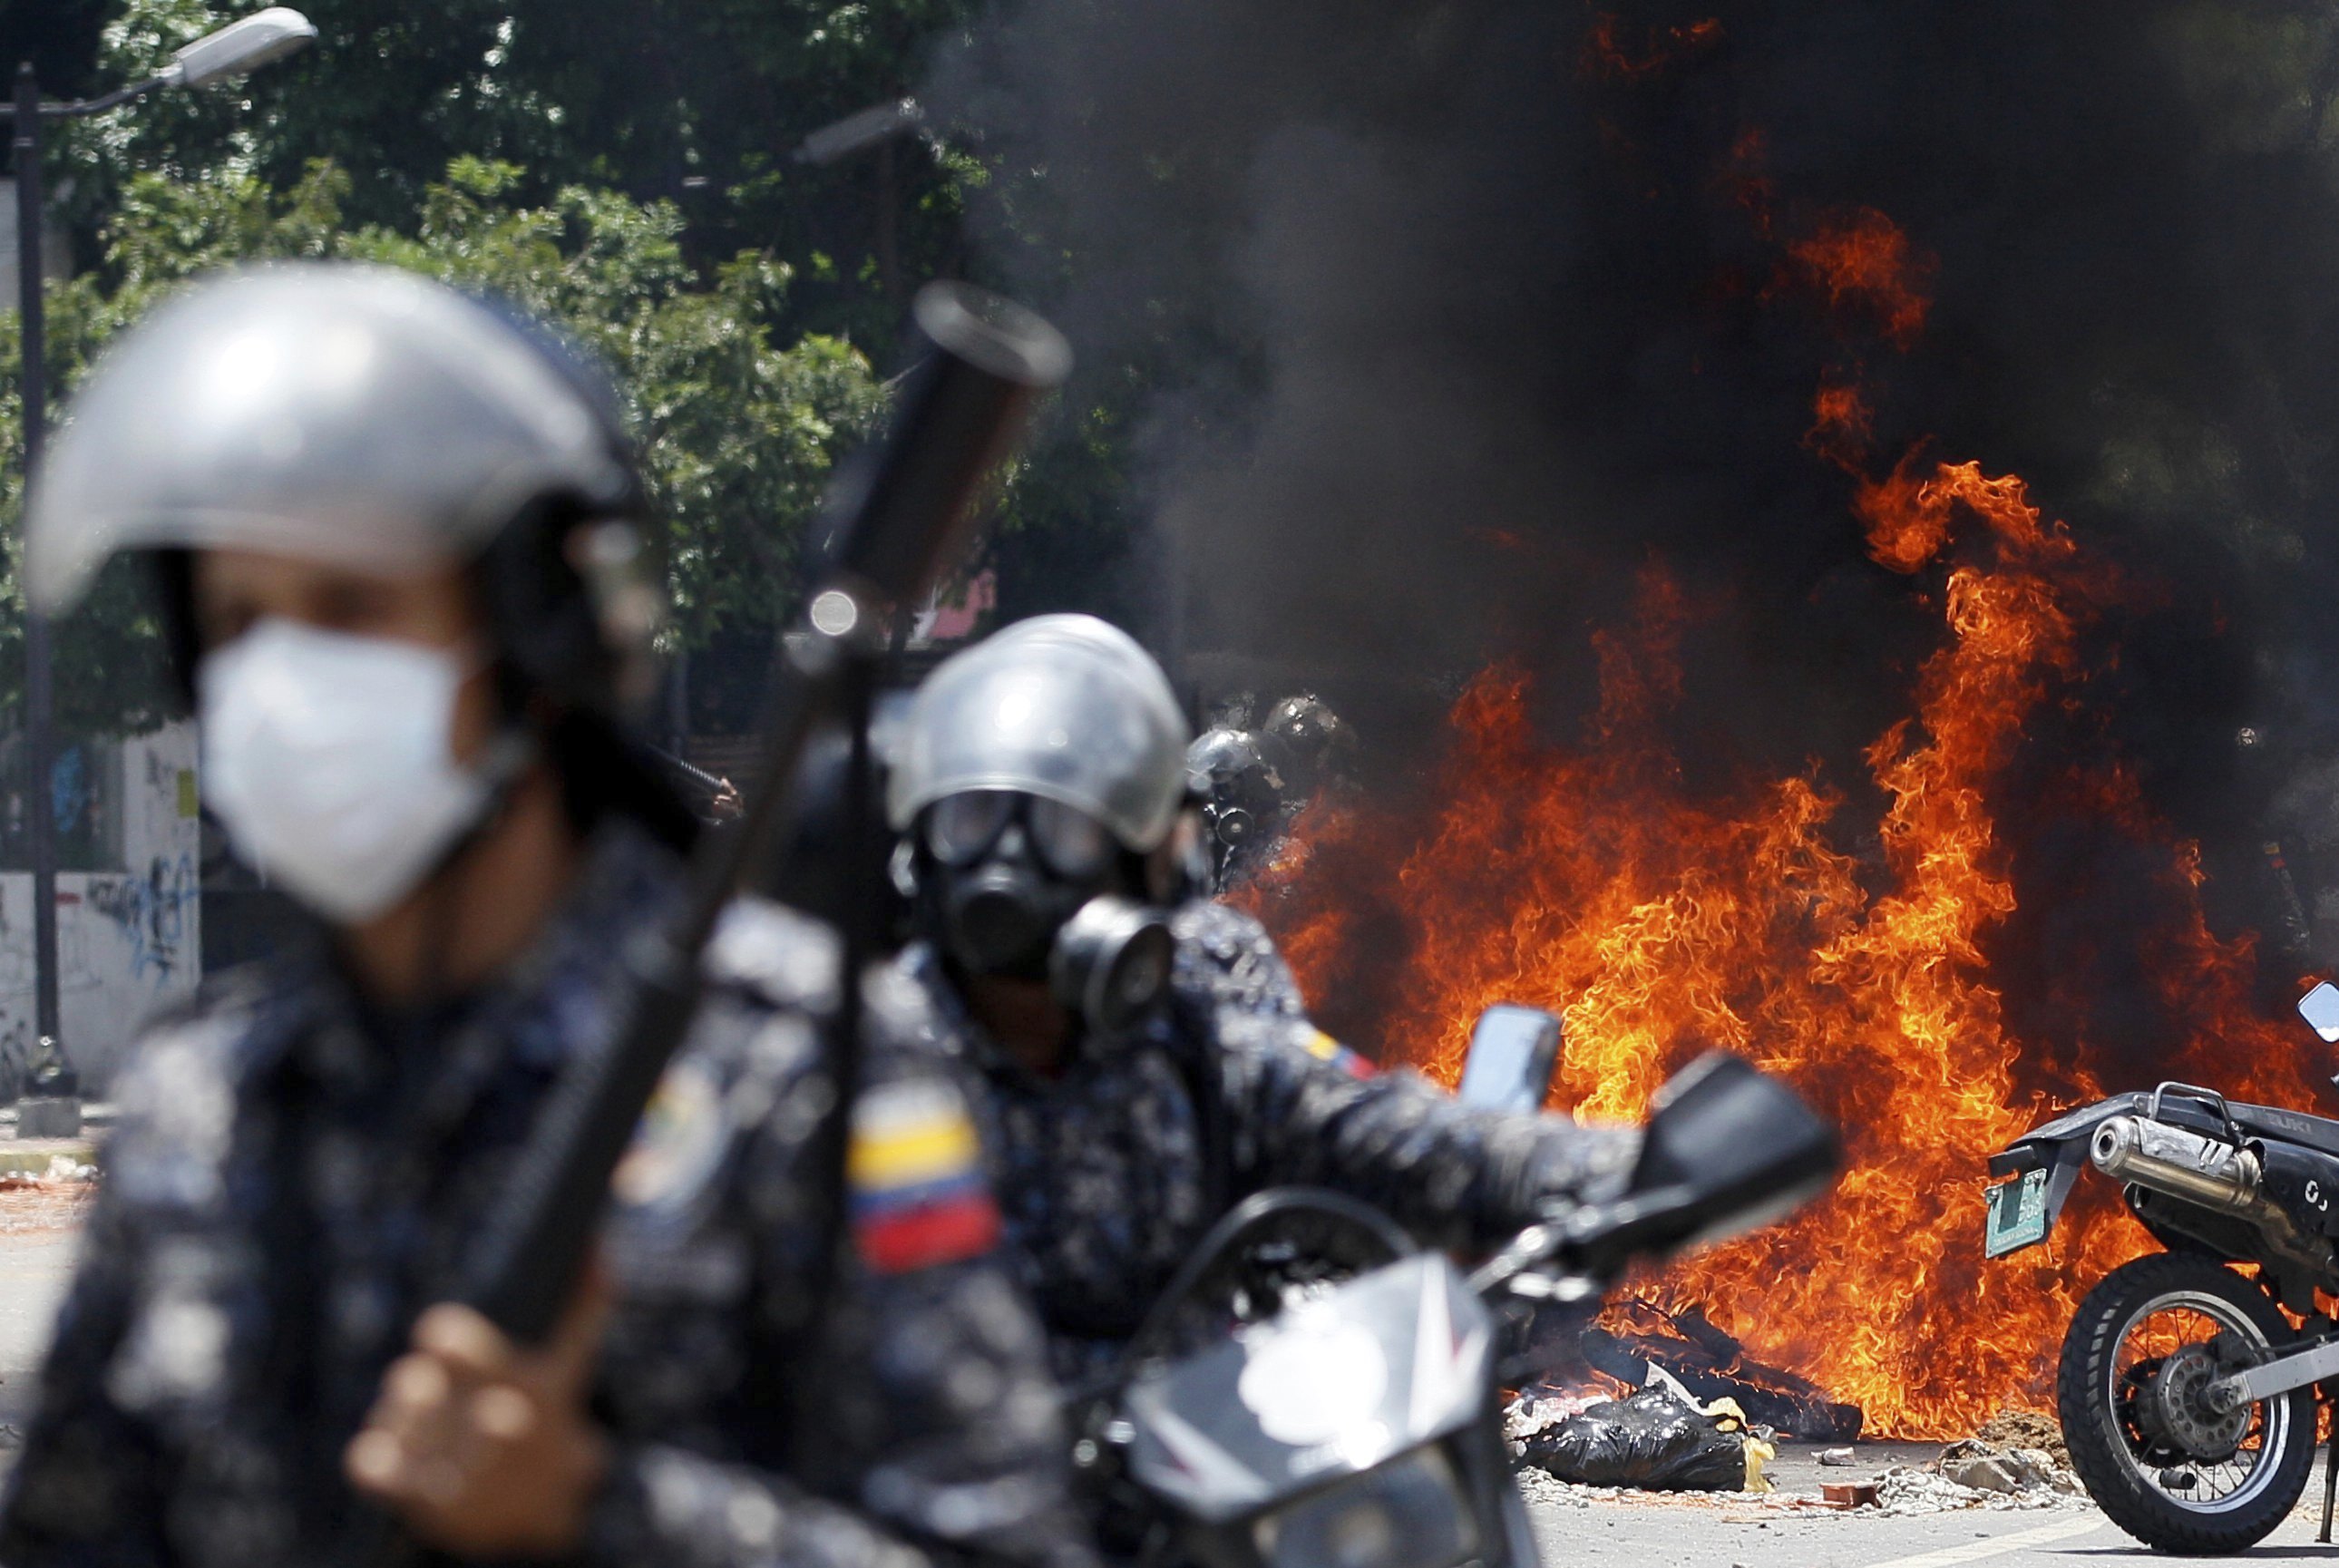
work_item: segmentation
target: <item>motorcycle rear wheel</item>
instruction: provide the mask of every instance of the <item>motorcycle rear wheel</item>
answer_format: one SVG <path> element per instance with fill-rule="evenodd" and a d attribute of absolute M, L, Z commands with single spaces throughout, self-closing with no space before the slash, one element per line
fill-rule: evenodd
<path fill-rule="evenodd" d="M 2087 1492 L 2116 1524 L 2156 1550 L 2206 1554 L 2239 1552 L 2258 1543 L 2286 1517 L 2303 1491 L 2314 1463 L 2316 1430 L 2314 1392 L 2306 1387 L 2255 1403 L 2237 1415 L 2240 1433 L 2228 1454 L 2214 1427 L 2221 1418 L 2190 1400 L 2172 1416 L 2153 1402 L 2175 1399 L 2162 1373 L 2184 1356 L 2200 1357 L 2216 1336 L 2229 1335 L 2253 1353 L 2293 1337 L 2293 1330 L 2263 1289 L 2206 1257 L 2163 1253 L 2133 1260 L 2110 1273 L 2083 1301 L 2065 1338 L 2058 1381 L 2058 1415 L 2073 1464 Z"/>

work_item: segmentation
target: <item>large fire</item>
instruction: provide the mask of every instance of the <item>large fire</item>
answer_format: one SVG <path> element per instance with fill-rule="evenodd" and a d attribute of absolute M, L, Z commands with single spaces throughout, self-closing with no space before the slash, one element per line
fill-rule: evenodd
<path fill-rule="evenodd" d="M 1865 472 L 1871 419 L 1855 354 L 1820 388 L 1808 446 L 1855 477 L 1854 509 L 1871 560 L 1922 582 L 1941 640 L 1914 678 L 1909 715 L 1873 739 L 1864 761 L 1884 806 L 1870 835 L 1842 821 L 1845 797 L 1814 767 L 1710 799 L 1693 795 L 1662 723 L 1686 678 L 1675 649 L 1692 609 L 1662 568 L 1643 571 L 1631 623 L 1598 634 L 1599 701 L 1576 745 L 1543 742 L 1528 721 L 1532 676 L 1508 665 L 1481 674 L 1453 707 L 1448 749 L 1426 793 L 1432 814 L 1319 807 L 1255 900 L 1313 995 L 1334 995 L 1391 950 L 1408 955 L 1380 1040 L 1451 1082 L 1479 1010 L 1506 1000 L 1563 1012 L 1567 1039 L 1554 1100 L 1588 1117 L 1633 1118 L 1667 1074 L 1706 1046 L 1727 1046 L 1786 1076 L 1841 1125 L 1850 1160 L 1836 1192 L 1793 1220 L 1669 1269 L 1641 1290 L 1660 1307 L 1697 1307 L 1762 1359 L 1792 1368 L 1866 1411 L 1869 1431 L 1910 1437 L 1960 1435 L 2008 1404 L 2044 1405 L 2062 1334 L 2080 1294 L 2148 1241 L 2087 1183 L 2049 1247 L 1986 1266 L 1980 1247 L 1986 1157 L 2059 1107 L 2147 1082 L 2101 1081 L 2107 1041 L 2014 1037 L 1989 969 L 1987 941 L 2016 908 L 2016 882 L 1999 824 L 2023 805 L 2008 766 L 2048 705 L 2087 701 L 2078 638 L 2141 590 L 2088 557 L 2070 530 L 2044 518 L 2020 478 L 1910 453 L 1881 478 Z M 2314 1097 L 2300 1040 L 2253 1010 L 2254 944 L 2216 938 L 2201 913 L 2198 854 L 2155 817 L 2130 774 L 2107 762 L 2063 784 L 2097 819 L 2158 859 L 2166 907 L 2136 958 L 2188 1043 L 2155 1065 L 2242 1097 L 2306 1106 Z M 1910 351 L 1926 318 L 1929 262 L 1882 214 L 1862 208 L 1781 223 L 1781 276 L 1887 352 Z M 1733 150 L 1732 197 L 1770 237 L 1772 197 L 1752 135 Z M 1377 886 L 1401 930 L 1367 929 L 1357 890 Z"/>
<path fill-rule="evenodd" d="M 1653 1287 L 1659 1303 L 1699 1305 L 1720 1327 L 1867 1412 L 1870 1431 L 1915 1437 L 1959 1435 L 2008 1403 L 2039 1402 L 2077 1296 L 2147 1241 L 2115 1208 L 2080 1201 L 2049 1250 L 1986 1267 L 1979 1249 L 1985 1159 L 2058 1105 L 2137 1085 L 2099 1082 L 2071 1040 L 2022 1042 L 2008 1032 L 1981 941 L 2016 905 L 1998 830 L 2007 763 L 2037 710 L 2071 676 L 2075 631 L 2118 585 L 2087 567 L 2068 531 L 2044 521 L 2019 482 L 1963 463 L 1899 474 L 1862 493 L 1870 553 L 1897 571 L 1947 567 L 1938 599 L 1944 639 L 1916 677 L 1913 715 L 1875 739 L 1866 761 L 1884 800 L 1879 865 L 1835 848 L 1841 800 L 1818 775 L 1782 777 L 1730 800 L 1689 799 L 1656 722 L 1683 678 L 1673 647 L 1685 608 L 1668 577 L 1645 572 L 1633 627 L 1601 639 L 1602 699 L 1578 746 L 1539 744 L 1527 723 L 1528 676 L 1513 667 L 1487 671 L 1458 701 L 1427 826 L 1357 808 L 1324 814 L 1261 906 L 1312 993 L 1335 992 L 1361 955 L 1347 891 L 1377 866 L 1392 870 L 1410 962 L 1383 1039 L 1406 1043 L 1433 1077 L 1454 1080 L 1476 1012 L 1501 1000 L 1551 1007 L 1567 1021 L 1554 1100 L 1591 1117 L 1633 1118 L 1662 1080 L 1703 1046 L 1723 1045 L 1787 1076 L 1842 1127 L 1850 1162 L 1838 1191 L 1799 1218 L 1668 1271 Z M 2190 916 L 2145 962 L 2191 1035 L 2181 1068 L 2235 1094 L 2301 1105 L 2314 1100 L 2299 1042 L 2250 1010 L 2251 946 L 2216 939 L 2192 897 L 2200 875 L 2191 846 L 2169 842 L 2124 773 L 2077 783 L 2125 833 L 2164 846 L 2171 888 Z"/>

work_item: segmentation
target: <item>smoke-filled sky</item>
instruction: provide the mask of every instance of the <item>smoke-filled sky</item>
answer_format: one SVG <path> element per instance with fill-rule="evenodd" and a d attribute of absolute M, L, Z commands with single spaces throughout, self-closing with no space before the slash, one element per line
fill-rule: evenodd
<path fill-rule="evenodd" d="M 1939 621 L 1910 603 L 1939 579 L 1891 574 L 1865 557 L 1848 475 L 1807 441 L 1820 384 L 1859 382 L 1875 403 L 1870 472 L 1928 436 L 1932 455 L 2026 476 L 2038 502 L 2147 586 L 2105 638 L 2089 696 L 2157 804 L 2187 831 L 2251 853 L 2266 798 L 2302 754 L 2339 735 L 2339 26 L 2328 6 L 2282 0 L 1931 0 L 1595 8 L 1555 0 L 1010 0 L 939 57 L 932 94 L 1001 173 L 981 223 L 988 268 L 1058 314 L 1099 378 L 1148 367 L 1143 503 L 1189 563 L 1188 644 L 1288 660 L 1348 701 L 1383 759 L 1406 754 L 1454 678 L 1500 655 L 1526 656 L 1558 724 L 1589 684 L 1589 629 L 1617 620 L 1644 565 L 1665 565 L 1698 607 L 1681 723 L 1692 769 L 1793 768 L 1807 755 L 1846 764 L 1898 715 Z M 1930 298 L 1919 330 L 1879 299 L 1834 299 L 1796 271 L 1795 247 L 1880 212 L 1908 237 L 1901 277 Z M 2273 737 L 2255 758 L 2233 742 L 2245 723 Z"/>

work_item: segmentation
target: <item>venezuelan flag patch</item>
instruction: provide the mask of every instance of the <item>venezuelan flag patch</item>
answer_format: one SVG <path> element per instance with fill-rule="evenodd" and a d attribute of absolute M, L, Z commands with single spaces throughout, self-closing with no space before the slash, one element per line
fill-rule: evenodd
<path fill-rule="evenodd" d="M 1000 1219 L 982 1169 L 978 1138 L 961 1095 L 943 1082 L 887 1084 L 864 1092 L 855 1109 L 848 1168 L 856 1246 L 868 1267 L 881 1275 L 903 1272 L 979 1256 L 997 1245 Z"/>
<path fill-rule="evenodd" d="M 1353 1078 L 1363 1079 L 1374 1076 L 1375 1069 L 1368 1060 L 1319 1030 L 1310 1031 L 1305 1047 L 1312 1055 L 1338 1068 Z"/>

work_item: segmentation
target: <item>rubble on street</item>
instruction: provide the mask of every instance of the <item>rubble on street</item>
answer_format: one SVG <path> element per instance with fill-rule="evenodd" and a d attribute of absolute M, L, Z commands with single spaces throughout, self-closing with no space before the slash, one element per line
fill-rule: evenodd
<path fill-rule="evenodd" d="M 1506 1414 L 1519 1484 L 1529 1501 L 1556 1508 L 1583 1509 L 1596 1505 L 1712 1507 L 1752 1511 L 1747 1516 L 1840 1513 L 1874 1517 L 1913 1517 L 1966 1511 L 2001 1512 L 2087 1508 L 2089 1504 L 2052 1418 L 2023 1411 L 2007 1411 L 1979 1427 L 1974 1435 L 1937 1449 L 1897 1445 L 1819 1448 L 1782 1445 L 1763 1483 L 1743 1488 L 1692 1489 L 1663 1477 L 1652 1485 L 1585 1484 L 1608 1480 L 1608 1475 L 1576 1475 L 1552 1462 L 1556 1437 L 1569 1426 L 1618 1408 L 1594 1396 L 1545 1395 L 1516 1399 Z M 1772 1435 L 1757 1425 L 1745 1434 L 1750 1441 L 1767 1445 Z"/>
<path fill-rule="evenodd" d="M 1966 1509 L 2010 1510 L 2082 1506 L 2088 1504 L 2078 1480 L 2069 1470 L 2041 1466 L 2014 1455 L 2038 1455 L 2042 1451 L 2032 1450 L 1990 1455 L 1969 1455 L 1956 1462 L 1945 1458 L 1929 1466 L 1895 1466 L 1876 1477 L 1881 1511 L 1894 1514 L 1929 1514 Z"/>
<path fill-rule="evenodd" d="M 0 1235 L 15 1236 L 68 1231 L 79 1224 L 95 1190 L 95 1182 L 81 1173 L 93 1168 L 76 1166 L 76 1174 L 51 1178 L 0 1178 Z"/>
<path fill-rule="evenodd" d="M 1975 1433 L 1976 1439 L 2005 1448 L 2042 1450 L 2048 1455 L 2057 1467 L 2068 1471 L 2071 1460 L 2058 1422 L 2052 1416 L 2030 1411 L 2008 1408 L 1984 1424 Z"/>

